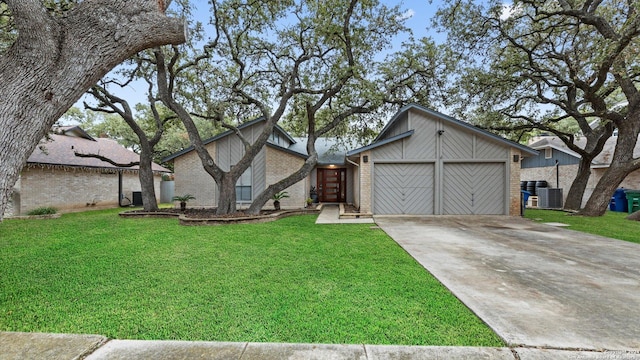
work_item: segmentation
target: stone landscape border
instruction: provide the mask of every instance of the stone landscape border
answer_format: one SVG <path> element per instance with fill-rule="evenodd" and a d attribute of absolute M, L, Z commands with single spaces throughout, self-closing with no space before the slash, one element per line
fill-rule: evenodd
<path fill-rule="evenodd" d="M 57 213 L 55 214 L 35 215 L 17 216 L 13 216 L 5 218 L 7 219 L 18 220 L 22 220 L 43 219 L 56 219 L 61 217 L 61 213 Z"/>
<path fill-rule="evenodd" d="M 166 218 L 177 217 L 179 221 L 180 225 L 189 226 L 220 225 L 257 223 L 271 222 L 283 218 L 296 215 L 313 214 L 320 214 L 321 206 L 314 209 L 300 209 L 284 210 L 268 214 L 260 215 L 237 217 L 222 217 L 200 218 L 192 218 L 180 213 L 162 212 L 123 212 L 119 214 L 121 217 L 130 218 Z"/>

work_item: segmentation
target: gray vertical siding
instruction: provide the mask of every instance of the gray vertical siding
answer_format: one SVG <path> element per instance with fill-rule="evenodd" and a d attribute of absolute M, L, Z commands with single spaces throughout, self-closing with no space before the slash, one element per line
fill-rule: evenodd
<path fill-rule="evenodd" d="M 415 130 L 415 134 L 419 134 L 419 136 L 412 136 L 404 140 L 405 144 L 404 151 L 404 159 L 436 159 L 436 144 L 437 130 L 438 122 L 426 117 L 421 114 L 410 112 L 409 117 L 411 127 Z"/>
<path fill-rule="evenodd" d="M 572 165 L 579 164 L 580 158 L 574 156 L 558 150 L 552 148 L 552 157 L 548 159 L 545 158 L 545 150 L 540 148 L 539 154 L 536 156 L 524 158 L 521 164 L 521 168 L 528 168 L 549 167 L 556 166 L 556 159 L 559 165 Z"/>
<path fill-rule="evenodd" d="M 508 168 L 510 157 L 510 148 L 482 134 L 438 118 L 433 118 L 426 114 L 410 111 L 407 119 L 408 129 L 415 130 L 412 136 L 372 149 L 371 154 L 374 163 L 373 174 L 373 209 L 375 214 L 508 214 Z M 394 126 L 388 134 L 399 134 Z"/>

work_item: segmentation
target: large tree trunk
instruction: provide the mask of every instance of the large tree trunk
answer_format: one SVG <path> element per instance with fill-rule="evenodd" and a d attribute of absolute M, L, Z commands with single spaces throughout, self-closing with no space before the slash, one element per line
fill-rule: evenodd
<path fill-rule="evenodd" d="M 154 176 L 152 168 L 152 154 L 150 149 L 143 149 L 140 154 L 139 177 L 141 188 L 143 207 L 145 211 L 154 211 L 158 210 L 157 200 L 155 194 L 155 189 Z"/>
<path fill-rule="evenodd" d="M 174 45 L 185 41 L 183 23 L 176 19 L 167 18 L 156 0 L 135 0 L 87 1 L 81 2 L 63 18 L 54 18 L 48 14 L 39 0 L 7 0 L 6 3 L 14 16 L 19 37 L 9 50 L 0 57 L 0 143 L 0 221 L 6 207 L 10 193 L 28 157 L 58 118 L 91 86 L 116 65 L 137 52 L 147 48 L 170 43 Z"/>
<path fill-rule="evenodd" d="M 218 206 L 216 212 L 219 215 L 232 214 L 236 212 L 236 185 L 237 177 L 232 176 L 231 173 L 225 173 L 222 177 L 220 182 L 218 183 L 219 187 L 219 193 Z"/>
<path fill-rule="evenodd" d="M 612 195 L 620 184 L 631 171 L 629 166 L 627 164 L 619 165 L 613 163 L 606 171 L 598 182 L 584 209 L 579 212 L 581 215 L 588 216 L 601 216 L 605 213 Z"/>
<path fill-rule="evenodd" d="M 273 195 L 281 191 L 306 178 L 316 165 L 318 157 L 314 147 L 312 155 L 308 157 L 302 167 L 292 174 L 274 184 L 270 185 L 255 198 L 246 212 L 250 214 L 258 214 L 266 203 L 273 197 Z"/>
<path fill-rule="evenodd" d="M 568 192 L 564 207 L 566 210 L 579 210 L 582 206 L 582 201 L 591 173 L 591 159 L 584 156 L 582 156 L 576 176 Z"/>
<path fill-rule="evenodd" d="M 640 168 L 640 159 L 634 159 L 633 155 L 635 147 L 638 141 L 638 135 L 640 128 L 640 113 L 632 115 L 631 110 L 625 121 L 619 124 L 619 134 L 611 164 L 597 184 L 584 209 L 580 211 L 580 215 L 591 216 L 602 216 L 606 211 L 609 201 L 615 190 L 626 177 L 632 172 Z"/>

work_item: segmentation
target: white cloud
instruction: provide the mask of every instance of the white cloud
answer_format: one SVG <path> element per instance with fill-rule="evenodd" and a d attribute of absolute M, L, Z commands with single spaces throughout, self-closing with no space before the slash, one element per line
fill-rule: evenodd
<path fill-rule="evenodd" d="M 413 9 L 409 9 L 404 12 L 404 13 L 399 16 L 399 20 L 403 21 L 411 18 L 415 15 L 415 11 Z"/>

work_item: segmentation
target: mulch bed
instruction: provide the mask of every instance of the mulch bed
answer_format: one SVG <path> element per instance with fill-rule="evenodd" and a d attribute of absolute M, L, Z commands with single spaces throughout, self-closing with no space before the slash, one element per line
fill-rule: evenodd
<path fill-rule="evenodd" d="M 240 210 L 232 214 L 216 215 L 216 208 L 188 208 L 184 211 L 182 211 L 178 208 L 164 208 L 156 211 L 133 210 L 125 212 L 125 214 L 142 214 L 151 215 L 156 214 L 160 215 L 171 214 L 175 214 L 175 216 L 183 215 L 189 218 L 203 219 L 212 218 L 232 218 L 254 216 L 262 216 L 272 214 L 276 212 L 275 210 L 262 210 L 259 215 L 250 215 Z"/>
<path fill-rule="evenodd" d="M 313 213 L 317 213 L 317 207 L 313 206 L 305 209 L 285 210 L 275 211 L 277 210 L 262 210 L 258 215 L 250 215 L 241 210 L 233 214 L 217 215 L 216 208 L 187 208 L 184 212 L 177 208 L 166 208 L 151 212 L 142 210 L 133 210 L 120 213 L 121 217 L 179 217 L 181 225 L 209 225 L 239 223 L 249 223 L 271 221 L 284 217 L 296 214 Z"/>

